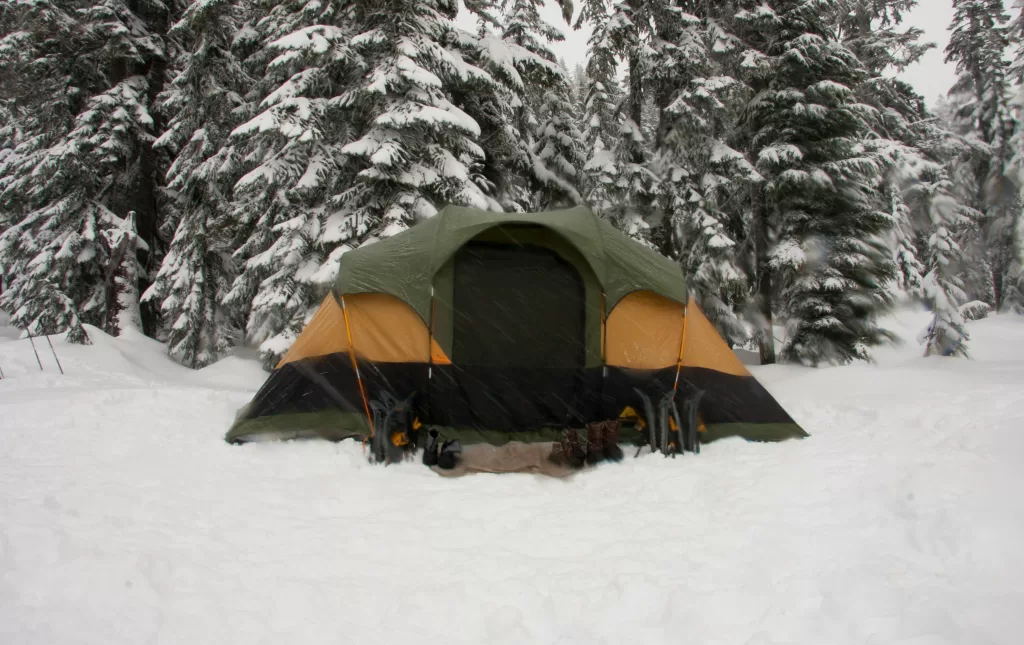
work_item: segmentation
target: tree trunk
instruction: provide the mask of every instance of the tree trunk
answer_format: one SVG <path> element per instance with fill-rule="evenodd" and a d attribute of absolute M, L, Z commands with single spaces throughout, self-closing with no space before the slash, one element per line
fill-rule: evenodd
<path fill-rule="evenodd" d="M 997 260 L 993 262 L 991 267 L 994 305 L 994 310 L 996 313 L 1000 312 L 1003 304 L 1004 286 L 1003 282 L 1004 274 L 1002 267 L 1002 263 Z"/>
<path fill-rule="evenodd" d="M 136 159 L 137 175 L 133 184 L 126 192 L 126 210 L 135 211 L 136 233 L 149 249 L 140 244 L 136 254 L 143 271 L 137 276 L 139 292 L 143 293 L 150 285 L 150 273 L 162 256 L 163 246 L 158 234 L 160 224 L 159 217 L 158 194 L 163 176 L 159 155 L 149 142 L 139 142 L 139 151 Z M 141 61 L 118 57 L 111 62 L 111 80 L 117 84 L 132 75 L 146 76 L 148 86 L 149 113 L 153 121 L 151 132 L 157 138 L 165 128 L 163 115 L 155 108 L 157 97 L 165 86 L 167 62 L 161 57 L 152 57 Z M 127 0 L 128 8 L 143 20 L 152 33 L 162 37 L 166 35 L 172 18 L 166 8 L 158 8 L 155 13 L 146 11 L 147 7 L 137 0 Z M 158 330 L 159 318 L 159 308 L 154 302 L 140 304 L 140 310 L 143 334 L 153 337 Z"/>
<path fill-rule="evenodd" d="M 759 314 L 757 335 L 761 364 L 774 364 L 776 360 L 774 341 L 772 305 L 772 276 L 770 262 L 770 241 L 767 209 L 763 201 L 763 196 L 759 195 L 755 198 L 760 202 L 756 205 L 754 221 L 755 245 L 757 269 L 757 283 L 755 299 L 758 314 Z"/>
<path fill-rule="evenodd" d="M 133 238 L 132 233 L 126 230 L 121 237 L 117 246 L 111 254 L 105 278 L 105 312 L 104 331 L 108 334 L 116 337 L 120 330 L 118 326 L 119 312 L 119 297 L 118 286 L 116 282 L 116 275 L 123 262 Z M 130 213 L 129 218 L 134 217 Z"/>
<path fill-rule="evenodd" d="M 164 247 L 158 233 L 161 224 L 158 197 L 165 170 L 161 166 L 159 154 L 151 145 L 143 145 L 139 161 L 139 179 L 134 207 L 137 214 L 138 235 L 149 248 L 138 253 L 142 270 L 138 276 L 138 291 L 141 295 L 151 284 L 150 277 L 158 262 L 162 260 Z M 153 58 L 148 66 L 148 97 L 153 124 L 152 131 L 154 136 L 159 136 L 165 130 L 164 115 L 155 107 L 159 95 L 164 89 L 167 73 L 167 61 L 163 58 Z M 143 334 L 154 338 L 158 330 L 160 318 L 159 306 L 154 302 L 140 303 L 140 315 Z M 150 21 L 161 34 L 166 34 L 172 18 L 165 12 L 158 16 L 153 16 Z"/>

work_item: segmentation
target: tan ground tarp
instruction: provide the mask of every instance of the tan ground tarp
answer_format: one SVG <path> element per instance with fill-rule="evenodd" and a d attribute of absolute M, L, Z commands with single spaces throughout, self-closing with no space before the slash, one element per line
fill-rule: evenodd
<path fill-rule="evenodd" d="M 556 459 L 552 460 L 553 443 L 526 443 L 515 441 L 499 446 L 484 444 L 475 444 L 464 447 L 461 458 L 455 468 L 449 470 L 433 467 L 434 471 L 445 477 L 456 477 L 479 473 L 521 473 L 543 475 L 561 478 L 567 477 L 579 471 L 568 466 Z"/>

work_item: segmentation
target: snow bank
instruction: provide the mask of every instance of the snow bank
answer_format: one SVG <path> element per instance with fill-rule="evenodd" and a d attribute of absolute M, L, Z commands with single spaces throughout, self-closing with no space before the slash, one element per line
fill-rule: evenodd
<path fill-rule="evenodd" d="M 0 489 L 0 642 L 28 644 L 246 643 L 662 643 L 781 644 L 862 643 L 1018 643 L 1023 632 L 1024 520 L 1020 468 L 1024 455 L 1024 319 L 995 315 L 970 325 L 973 360 L 923 358 L 915 342 L 878 353 L 878 364 L 816 370 L 782 365 L 754 368 L 765 384 L 812 434 L 809 440 L 768 446 L 727 440 L 707 447 L 701 456 L 669 460 L 653 455 L 602 466 L 566 482 L 518 474 L 445 479 L 416 464 L 371 468 L 353 443 L 303 442 L 230 447 L 221 440 L 235 413 L 264 379 L 255 362 L 235 357 L 195 373 L 169 362 L 160 345 L 137 335 L 113 339 L 91 328 L 95 346 L 75 347 L 54 341 L 67 375 L 60 377 L 46 347 L 41 373 L 26 339 L 0 342 Z M 891 326 L 911 340 L 927 321 L 922 314 L 903 314 Z"/>

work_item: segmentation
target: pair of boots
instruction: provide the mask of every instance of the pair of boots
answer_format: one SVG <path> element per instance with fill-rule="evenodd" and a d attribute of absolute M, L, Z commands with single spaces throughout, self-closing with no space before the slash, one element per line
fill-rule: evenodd
<path fill-rule="evenodd" d="M 606 459 L 617 461 L 621 459 L 623 455 L 622 451 L 618 444 L 620 423 L 618 420 L 605 421 L 588 423 L 586 427 L 586 442 L 584 446 L 579 431 L 572 429 L 566 430 L 562 435 L 559 443 L 563 460 L 574 468 L 581 468 L 585 463 L 594 464 Z"/>
<path fill-rule="evenodd" d="M 439 432 L 435 429 L 431 429 L 428 434 L 423 457 L 423 464 L 430 467 L 435 465 L 445 470 L 449 470 L 455 467 L 462 452 L 461 443 L 457 440 L 447 440 L 438 449 Z"/>

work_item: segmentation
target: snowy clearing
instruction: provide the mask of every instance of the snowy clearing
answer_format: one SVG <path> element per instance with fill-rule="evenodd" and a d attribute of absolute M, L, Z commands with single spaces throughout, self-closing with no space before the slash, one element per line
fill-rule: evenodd
<path fill-rule="evenodd" d="M 756 374 L 812 437 L 770 446 L 727 439 L 678 460 L 650 456 L 602 466 L 565 481 L 526 475 L 480 475 L 451 480 L 412 463 L 386 468 L 367 465 L 357 444 L 316 442 L 230 446 L 221 441 L 236 411 L 266 378 L 256 362 L 232 357 L 196 373 L 170 362 L 160 344 L 134 334 L 114 340 L 91 328 L 95 346 L 80 347 L 54 342 L 67 375 L 60 376 L 44 339 L 35 341 L 45 370 L 40 372 L 29 342 L 0 332 L 0 599 L 0 642 L 21 644 L 258 643 L 571 643 L 872 644 L 1020 643 L 1024 636 L 1024 476 L 1024 318 L 1001 316 L 970 323 L 972 360 L 924 358 L 913 339 L 926 322 L 924 315 L 905 312 L 891 322 L 908 344 L 879 352 L 879 364 L 817 370 L 794 367 L 754 368 Z"/>

